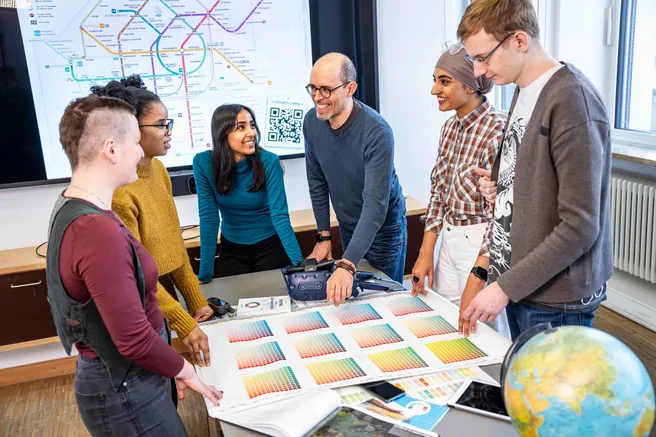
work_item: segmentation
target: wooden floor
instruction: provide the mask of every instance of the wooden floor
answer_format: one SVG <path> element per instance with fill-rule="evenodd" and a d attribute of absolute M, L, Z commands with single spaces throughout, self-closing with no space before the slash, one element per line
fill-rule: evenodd
<path fill-rule="evenodd" d="M 8 436 L 15 437 L 39 437 L 43 436 L 62 437 L 88 436 L 78 414 L 73 391 L 73 375 L 0 388 L 0 437 Z M 597 313 L 593 326 L 607 332 L 623 341 L 635 352 L 645 365 L 653 382 L 656 386 L 656 333 L 645 328 L 613 312 L 602 307 Z M 178 410 L 186 427 L 189 436 L 200 437 L 209 436 L 206 408 L 201 396 L 189 391 L 186 400 L 180 402 Z M 656 437 L 656 432 L 652 431 L 651 435 Z"/>

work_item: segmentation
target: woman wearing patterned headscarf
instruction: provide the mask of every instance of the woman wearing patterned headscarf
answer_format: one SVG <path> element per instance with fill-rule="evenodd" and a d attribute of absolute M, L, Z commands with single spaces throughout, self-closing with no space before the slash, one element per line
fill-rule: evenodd
<path fill-rule="evenodd" d="M 424 287 L 427 276 L 429 287 L 453 303 L 460 306 L 461 314 L 473 298 L 485 286 L 489 257 L 490 238 L 492 233 L 492 208 L 477 189 L 477 182 L 480 169 L 489 170 L 498 152 L 506 120 L 505 116 L 490 105 L 485 96 L 492 89 L 492 82 L 484 76 L 475 77 L 472 63 L 467 57 L 463 46 L 458 44 L 451 47 L 441 55 L 435 67 L 433 77 L 434 82 L 431 92 L 437 98 L 440 112 L 455 111 L 442 127 L 436 164 L 431 174 L 431 199 L 427 210 L 424 236 L 419 256 L 413 268 L 413 295 L 426 292 Z M 510 338 L 505 312 L 495 320 L 495 329 Z M 461 316 L 458 331 L 467 335 L 476 328 L 464 323 Z M 440 232 L 442 240 L 437 263 L 432 262 L 435 246 Z"/>

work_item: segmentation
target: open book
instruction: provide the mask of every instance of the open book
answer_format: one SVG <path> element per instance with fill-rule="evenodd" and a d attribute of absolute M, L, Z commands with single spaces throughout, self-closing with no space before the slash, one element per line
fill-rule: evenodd
<path fill-rule="evenodd" d="M 277 437 L 301 437 L 310 434 L 333 416 L 341 408 L 341 397 L 331 389 L 319 389 L 287 399 L 266 404 L 238 412 L 223 412 L 219 414 L 219 419 L 230 423 L 248 428 L 265 434 Z"/>
<path fill-rule="evenodd" d="M 366 430 L 372 432 L 377 436 L 412 437 L 419 435 L 438 437 L 435 433 L 395 419 L 391 420 L 387 417 L 368 413 L 366 405 L 353 408 L 341 406 L 341 397 L 336 391 L 328 389 L 319 389 L 297 396 L 237 412 L 223 412 L 218 415 L 220 420 L 276 437 L 302 437 L 307 436 L 322 437 L 360 433 Z M 433 406 L 444 410 L 439 417 L 446 411 L 446 407 Z M 431 423 L 429 429 L 435 424 Z"/>

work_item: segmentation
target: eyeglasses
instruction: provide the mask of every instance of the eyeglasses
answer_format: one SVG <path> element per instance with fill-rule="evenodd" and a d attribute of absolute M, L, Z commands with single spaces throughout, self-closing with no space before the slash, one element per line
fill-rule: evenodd
<path fill-rule="evenodd" d="M 139 127 L 149 127 L 166 128 L 166 132 L 168 133 L 172 133 L 174 123 L 174 119 L 166 119 L 167 123 L 165 124 L 140 124 Z"/>
<path fill-rule="evenodd" d="M 320 94 L 323 98 L 328 98 L 331 96 L 332 92 L 351 83 L 352 82 L 346 82 L 333 88 L 325 87 L 316 87 L 312 84 L 308 84 L 305 88 L 308 93 L 313 98 L 315 94 L 318 90 Z"/>
<path fill-rule="evenodd" d="M 502 39 L 500 43 L 484 56 L 482 57 L 472 57 L 467 54 L 466 57 L 469 60 L 473 62 L 477 62 L 482 63 L 486 62 L 499 47 L 510 37 L 516 34 L 514 33 L 516 32 L 512 32 Z"/>

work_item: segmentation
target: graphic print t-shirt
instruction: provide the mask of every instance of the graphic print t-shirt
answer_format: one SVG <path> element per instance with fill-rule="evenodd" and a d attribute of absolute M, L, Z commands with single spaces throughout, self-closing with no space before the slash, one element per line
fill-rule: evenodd
<path fill-rule="evenodd" d="M 520 89 L 517 101 L 507 128 L 501 150 L 499 173 L 497 183 L 497 192 L 494 209 L 494 219 L 491 245 L 490 249 L 489 281 L 493 282 L 509 268 L 512 250 L 510 240 L 513 209 L 513 191 L 516 163 L 520 145 L 542 89 L 553 75 L 564 66 L 558 65 L 550 69 L 526 87 Z M 531 144 L 526 144 L 521 147 L 531 147 Z"/>

